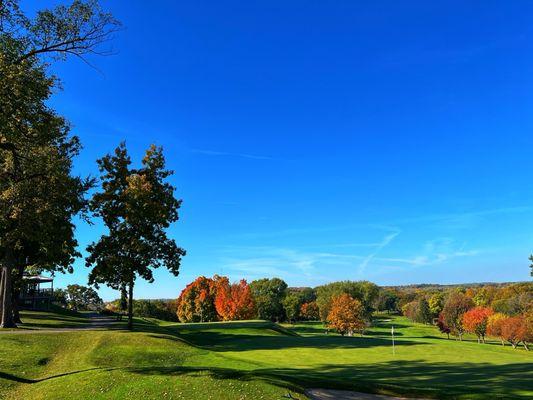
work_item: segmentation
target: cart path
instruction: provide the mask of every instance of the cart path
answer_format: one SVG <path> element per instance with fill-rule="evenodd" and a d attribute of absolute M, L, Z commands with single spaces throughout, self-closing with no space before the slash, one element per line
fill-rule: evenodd
<path fill-rule="evenodd" d="M 22 323 L 22 328 L 9 330 L 0 329 L 0 334 L 23 334 L 46 333 L 55 333 L 79 331 L 107 329 L 122 329 L 115 317 L 103 316 L 97 313 L 87 314 L 88 318 L 87 324 L 65 328 L 30 328 L 26 329 Z"/>
<path fill-rule="evenodd" d="M 311 400 L 418 400 L 416 399 L 400 397 L 394 397 L 383 395 L 374 394 L 340 390 L 320 389 L 309 389 L 304 392 Z"/>

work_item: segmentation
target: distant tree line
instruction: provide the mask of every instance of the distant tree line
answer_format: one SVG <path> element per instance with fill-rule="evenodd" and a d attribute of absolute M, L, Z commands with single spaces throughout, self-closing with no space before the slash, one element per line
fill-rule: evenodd
<path fill-rule="evenodd" d="M 351 281 L 336 282 L 314 288 L 290 288 L 281 278 L 267 278 L 255 280 L 248 284 L 245 280 L 231 284 L 228 278 L 215 275 L 212 279 L 201 276 L 186 286 L 177 300 L 177 316 L 181 322 L 202 322 L 251 319 L 260 319 L 278 322 L 314 321 L 319 320 L 342 334 L 350 335 L 356 332 L 363 332 L 369 322 L 380 291 L 377 285 L 366 281 L 355 282 Z"/>
<path fill-rule="evenodd" d="M 398 312 L 415 322 L 427 324 L 435 324 L 442 333 L 455 336 L 458 340 L 462 340 L 465 333 L 469 333 L 475 335 L 480 343 L 484 343 L 486 336 L 500 338 L 502 345 L 508 342 L 514 347 L 521 343 L 527 350 L 533 341 L 533 283 L 528 282 L 514 284 L 496 285 L 487 284 L 468 287 L 464 286 L 446 287 L 418 288 L 408 287 L 383 289 L 378 296 L 377 310 L 387 312 Z"/>

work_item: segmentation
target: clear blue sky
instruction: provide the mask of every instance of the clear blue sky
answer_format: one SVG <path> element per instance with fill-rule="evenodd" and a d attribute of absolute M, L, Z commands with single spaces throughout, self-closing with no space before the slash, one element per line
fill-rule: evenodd
<path fill-rule="evenodd" d="M 74 59 L 53 68 L 63 81 L 64 90 L 55 96 L 52 105 L 69 118 L 85 147 L 76 164 L 76 173 L 97 174 L 96 160 L 125 139 L 135 160 L 151 142 L 164 146 L 178 196 L 183 199 L 180 221 L 169 232 L 187 251 L 178 279 L 160 270 L 153 285 L 139 282 L 135 296 L 147 298 L 177 297 L 184 285 L 198 275 L 225 274 L 232 279 L 280 276 L 292 286 L 315 285 L 338 279 L 367 279 L 379 284 L 440 283 L 529 280 L 528 257 L 533 248 L 533 3 L 528 1 L 415 2 L 346 0 L 342 1 L 126 1 L 107 1 L 103 3 L 125 26 L 113 43 L 117 56 L 91 59 L 101 73 Z M 82 248 L 99 236 L 103 227 L 78 224 L 78 237 Z M 57 285 L 86 282 L 87 270 L 80 259 L 73 275 L 57 277 Z M 23 1 L 22 5 L 30 9 L 50 2 Z M 104 288 L 100 293 L 108 300 L 116 295 Z"/>

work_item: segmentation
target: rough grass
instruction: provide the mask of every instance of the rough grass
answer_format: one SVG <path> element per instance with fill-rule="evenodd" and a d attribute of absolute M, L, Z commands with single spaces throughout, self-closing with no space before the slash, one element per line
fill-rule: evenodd
<path fill-rule="evenodd" d="M 136 332 L 116 331 L 89 331 L 54 334 L 0 334 L 0 398 L 19 399 L 95 398 L 194 399 L 280 399 L 290 391 L 294 398 L 305 399 L 301 392 L 306 387 L 337 388 L 435 398 L 531 398 L 533 394 L 533 352 L 502 346 L 496 342 L 484 345 L 478 344 L 472 338 L 464 343 L 445 339 L 432 327 L 410 323 L 405 318 L 393 317 L 391 321 L 381 317 L 364 337 L 342 337 L 333 334 L 325 335 L 323 327 L 317 322 L 283 326 L 261 321 L 197 324 L 176 324 L 137 319 Z M 391 353 L 390 324 L 396 326 L 396 356 Z"/>

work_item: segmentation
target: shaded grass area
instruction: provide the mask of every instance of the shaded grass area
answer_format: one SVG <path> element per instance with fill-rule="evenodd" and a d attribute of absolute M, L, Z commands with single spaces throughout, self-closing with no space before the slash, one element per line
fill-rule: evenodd
<path fill-rule="evenodd" d="M 108 399 L 135 398 L 210 399 L 282 399 L 289 391 L 294 398 L 306 399 L 302 392 L 305 387 L 322 387 L 436 398 L 530 398 L 533 394 L 533 353 L 493 344 L 481 345 L 471 341 L 460 342 L 445 339 L 432 327 L 411 323 L 402 317 L 378 318 L 365 337 L 343 337 L 331 333 L 326 335 L 322 325 L 314 322 L 283 326 L 263 321 L 225 323 L 181 324 L 136 319 L 135 331 L 93 331 L 32 335 L 0 335 L 0 349 L 6 349 L 9 356 L 0 358 L 0 398 L 17 399 L 85 398 Z M 397 334 L 396 356 L 391 353 L 390 328 L 393 323 Z"/>
<path fill-rule="evenodd" d="M 90 322 L 86 314 L 64 309 L 63 308 L 51 305 L 50 311 L 30 311 L 24 310 L 20 312 L 21 316 L 22 324 L 18 324 L 18 329 L 52 329 L 73 328 L 87 325 Z"/>

